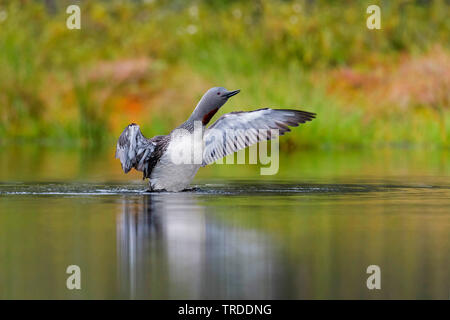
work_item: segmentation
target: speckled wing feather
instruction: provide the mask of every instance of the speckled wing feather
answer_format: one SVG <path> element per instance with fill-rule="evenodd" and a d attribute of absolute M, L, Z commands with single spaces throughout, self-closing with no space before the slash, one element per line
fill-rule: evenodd
<path fill-rule="evenodd" d="M 210 164 L 223 157 L 263 140 L 269 140 L 274 138 L 278 135 L 282 135 L 290 131 L 289 126 L 294 127 L 311 120 L 315 118 L 315 114 L 304 111 L 285 109 L 273 109 L 265 108 L 247 112 L 233 112 L 226 114 L 221 117 L 212 125 L 207 129 L 204 135 L 203 166 Z M 277 129 L 277 133 L 273 135 L 271 129 Z"/>
<path fill-rule="evenodd" d="M 118 140 L 116 150 L 116 158 L 120 159 L 123 171 L 127 173 L 133 168 L 139 171 L 144 171 L 144 178 L 147 174 L 146 173 L 150 159 L 156 147 L 156 143 L 151 140 L 144 137 L 140 130 L 140 127 L 136 124 L 129 124 L 124 130 Z"/>

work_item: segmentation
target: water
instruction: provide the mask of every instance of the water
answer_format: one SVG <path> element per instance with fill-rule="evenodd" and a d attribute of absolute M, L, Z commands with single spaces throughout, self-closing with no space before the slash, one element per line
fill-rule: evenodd
<path fill-rule="evenodd" d="M 282 156 L 279 176 L 260 177 L 256 166 L 218 166 L 202 169 L 191 191 L 179 193 L 145 193 L 145 186 L 137 174 L 124 175 L 110 154 L 16 147 L 3 149 L 0 159 L 0 298 L 133 299 L 160 299 L 231 298 L 235 299 L 398 298 L 449 298 L 450 288 L 449 264 L 450 252 L 450 170 L 446 151 L 389 150 L 368 152 L 306 152 Z M 70 291 L 66 287 L 68 265 L 79 265 L 82 275 L 82 289 Z M 378 265 L 381 269 L 381 290 L 367 290 L 368 265 Z"/>

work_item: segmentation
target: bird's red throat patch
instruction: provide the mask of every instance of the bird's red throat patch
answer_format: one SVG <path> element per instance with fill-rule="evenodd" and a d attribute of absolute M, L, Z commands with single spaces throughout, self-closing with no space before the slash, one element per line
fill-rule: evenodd
<path fill-rule="evenodd" d="M 202 123 L 204 125 L 206 125 L 208 123 L 218 110 L 218 108 L 211 110 L 210 112 L 203 116 Z"/>

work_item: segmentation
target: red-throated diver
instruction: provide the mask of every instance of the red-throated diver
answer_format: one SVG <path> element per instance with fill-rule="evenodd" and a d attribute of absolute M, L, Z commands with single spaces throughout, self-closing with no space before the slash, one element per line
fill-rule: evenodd
<path fill-rule="evenodd" d="M 119 158 L 124 172 L 128 173 L 132 168 L 143 172 L 143 179 L 149 178 L 150 190 L 182 191 L 188 187 L 200 167 L 210 164 L 223 157 L 254 144 L 262 140 L 268 140 L 289 131 L 288 126 L 297 126 L 315 118 L 315 114 L 310 112 L 287 109 L 271 109 L 267 108 L 246 112 L 233 112 L 225 114 L 218 119 L 215 123 L 205 130 L 206 126 L 214 115 L 229 98 L 240 92 L 239 90 L 229 91 L 222 87 L 216 87 L 208 90 L 201 99 L 188 120 L 175 129 L 168 135 L 158 136 L 148 139 L 143 136 L 138 125 L 133 123 L 126 127 L 119 138 L 116 149 L 116 158 Z M 196 146 L 200 146 L 199 152 Z"/>

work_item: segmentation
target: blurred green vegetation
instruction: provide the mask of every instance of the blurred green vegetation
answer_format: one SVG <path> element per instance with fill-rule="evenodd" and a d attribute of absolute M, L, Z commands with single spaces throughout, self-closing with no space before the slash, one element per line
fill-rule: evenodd
<path fill-rule="evenodd" d="M 450 35 L 449 4 L 445 1 L 292 1 L 104 1 L 77 2 L 81 8 L 81 30 L 69 30 L 66 26 L 66 8 L 72 1 L 0 1 L 0 141 L 43 141 L 82 145 L 111 146 L 123 128 L 130 122 L 138 122 L 147 136 L 167 133 L 188 116 L 203 93 L 212 85 L 243 90 L 222 108 L 221 113 L 265 107 L 295 108 L 317 112 L 317 119 L 287 136 L 282 147 L 288 150 L 300 145 L 311 147 L 389 145 L 450 146 L 450 55 L 449 51 Z M 377 3 L 381 8 L 381 30 L 367 30 L 366 25 L 366 7 Z"/>

